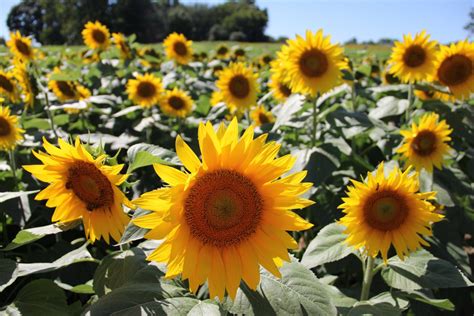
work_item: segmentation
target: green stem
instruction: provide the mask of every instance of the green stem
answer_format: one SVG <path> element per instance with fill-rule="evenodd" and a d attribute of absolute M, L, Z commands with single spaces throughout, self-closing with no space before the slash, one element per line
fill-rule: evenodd
<path fill-rule="evenodd" d="M 317 119 L 318 114 L 318 110 L 317 103 L 318 97 L 316 97 L 313 103 L 313 108 L 312 133 L 311 143 L 312 147 L 315 147 L 316 143 L 316 138 L 318 123 L 318 117 Z"/>
<path fill-rule="evenodd" d="M 9 243 L 8 239 L 7 224 L 7 220 L 6 211 L 2 210 L 1 212 L 2 222 L 3 242 L 3 246 L 6 247 Z"/>
<path fill-rule="evenodd" d="M 56 130 L 54 122 L 54 117 L 50 110 L 50 105 L 47 91 L 44 91 L 44 93 L 46 105 L 45 109 L 50 123 L 50 126 L 55 136 L 56 140 L 60 139 L 59 138 L 57 133 Z"/>
<path fill-rule="evenodd" d="M 366 268 L 364 272 L 364 275 L 362 287 L 360 301 L 364 301 L 368 299 L 373 276 L 374 276 L 374 259 L 372 256 L 368 255 L 366 264 Z"/>
<path fill-rule="evenodd" d="M 14 186 L 14 190 L 20 190 L 19 183 L 17 176 L 17 169 L 16 162 L 15 153 L 14 149 L 9 152 L 9 157 L 10 167 L 12 171 L 13 177 Z M 25 224 L 26 224 L 26 220 L 25 213 L 21 199 L 19 199 L 18 205 L 21 212 L 21 216 Z"/>
<path fill-rule="evenodd" d="M 356 85 L 356 81 L 354 80 L 352 84 L 351 94 L 352 102 L 352 111 L 354 111 L 355 112 L 357 107 L 356 98 L 357 100 Z"/>
<path fill-rule="evenodd" d="M 408 106 L 406 110 L 405 117 L 405 121 L 408 123 L 411 113 L 410 113 L 412 108 L 414 96 L 413 89 L 413 84 L 410 83 L 408 86 Z"/>

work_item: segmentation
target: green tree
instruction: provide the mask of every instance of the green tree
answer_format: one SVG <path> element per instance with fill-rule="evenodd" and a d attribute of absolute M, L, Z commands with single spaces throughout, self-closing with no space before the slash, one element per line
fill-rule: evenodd
<path fill-rule="evenodd" d="M 42 8 L 41 4 L 37 1 L 33 0 L 25 0 L 20 3 L 12 7 L 12 8 L 7 17 L 7 25 L 10 31 L 20 31 L 24 35 L 28 36 L 32 36 L 35 40 L 39 41 L 40 37 L 43 27 L 42 12 Z"/>

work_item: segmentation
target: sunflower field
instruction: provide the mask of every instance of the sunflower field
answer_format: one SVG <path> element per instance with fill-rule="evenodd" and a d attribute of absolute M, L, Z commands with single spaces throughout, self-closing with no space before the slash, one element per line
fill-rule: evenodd
<path fill-rule="evenodd" d="M 406 36 L 392 47 L 345 47 L 334 42 L 321 30 L 298 35 L 282 44 L 262 45 L 192 43 L 181 34 L 171 33 L 161 45 L 140 45 L 134 37 L 112 32 L 103 23 L 90 21 L 83 27 L 83 47 L 35 47 L 30 39 L 14 32 L 0 52 L 0 315 L 473 315 L 474 221 L 474 79 L 474 44 L 463 40 L 443 46 L 424 31 Z"/>

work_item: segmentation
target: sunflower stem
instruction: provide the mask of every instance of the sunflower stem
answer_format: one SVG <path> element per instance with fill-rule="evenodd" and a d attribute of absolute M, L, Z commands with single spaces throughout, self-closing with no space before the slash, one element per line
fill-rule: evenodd
<path fill-rule="evenodd" d="M 374 276 L 374 264 L 375 260 L 372 256 L 368 255 L 367 257 L 366 268 L 364 272 L 364 275 L 362 287 L 360 301 L 364 301 L 368 299 L 373 276 Z"/>
<path fill-rule="evenodd" d="M 19 182 L 17 176 L 17 170 L 15 154 L 15 149 L 9 151 L 9 157 L 10 167 L 12 171 L 13 177 L 14 190 L 20 190 L 19 186 Z M 25 224 L 26 224 L 26 219 L 24 210 L 23 205 L 21 199 L 19 199 L 18 205 L 21 212 L 21 216 Z"/>
<path fill-rule="evenodd" d="M 57 141 L 59 139 L 58 134 L 57 134 L 54 122 L 54 117 L 50 110 L 50 105 L 47 91 L 45 89 L 44 94 L 46 106 L 45 108 L 50 124 L 50 126 Z"/>
<path fill-rule="evenodd" d="M 316 143 L 316 138 L 318 123 L 318 118 L 317 120 L 318 113 L 318 109 L 317 105 L 318 97 L 316 97 L 312 105 L 313 107 L 313 111 L 312 130 L 312 134 L 311 143 L 312 147 L 315 147 Z"/>
<path fill-rule="evenodd" d="M 408 86 L 408 104 L 405 115 L 405 121 L 408 123 L 411 113 L 410 113 L 412 108 L 413 102 L 414 93 L 413 92 L 413 85 L 411 82 Z"/>

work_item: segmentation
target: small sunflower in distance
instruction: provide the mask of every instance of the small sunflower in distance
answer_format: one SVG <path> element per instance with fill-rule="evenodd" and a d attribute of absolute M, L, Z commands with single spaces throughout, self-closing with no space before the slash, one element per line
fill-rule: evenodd
<path fill-rule="evenodd" d="M 10 33 L 10 39 L 7 43 L 7 45 L 15 57 L 19 58 L 24 61 L 31 61 L 34 57 L 34 52 L 32 46 L 31 39 L 27 37 L 22 36 L 19 31 Z"/>
<path fill-rule="evenodd" d="M 440 92 L 441 91 L 425 90 L 421 90 L 415 89 L 414 93 L 419 99 L 425 101 L 434 100 L 438 100 L 446 102 L 453 102 L 457 99 L 448 93 Z"/>
<path fill-rule="evenodd" d="M 110 34 L 108 28 L 104 25 L 97 21 L 93 22 L 90 21 L 86 23 L 85 27 L 82 32 L 82 34 L 85 45 L 94 50 L 103 50 L 107 49 L 110 43 Z"/>
<path fill-rule="evenodd" d="M 28 107 L 33 107 L 38 89 L 34 77 L 29 74 L 28 69 L 28 65 L 25 63 L 16 61 L 14 64 L 15 65 L 14 72 L 22 90 L 23 100 L 27 108 Z"/>
<path fill-rule="evenodd" d="M 184 34 L 172 33 L 165 39 L 163 43 L 167 57 L 170 59 L 174 60 L 180 64 L 187 64 L 191 61 L 193 53 L 192 46 L 192 41 L 187 40 Z"/>
<path fill-rule="evenodd" d="M 190 290 L 195 293 L 200 285 L 207 280 L 211 299 L 217 296 L 222 300 L 226 289 L 230 298 L 235 298 L 241 279 L 252 289 L 256 289 L 260 281 L 259 266 L 261 265 L 277 277 L 281 277 L 278 267 L 282 265 L 282 260 L 289 261 L 287 249 L 297 249 L 297 242 L 285 231 L 309 229 L 312 225 L 291 211 L 311 205 L 312 201 L 299 197 L 311 187 L 312 183 L 301 183 L 307 173 L 304 171 L 279 178 L 291 169 L 295 161 L 294 157 L 288 155 L 275 159 L 281 145 L 274 142 L 265 143 L 267 133 L 254 139 L 253 127 L 249 127 L 239 139 L 237 119 L 233 119 L 227 128 L 221 124 L 216 132 L 210 122 L 199 125 L 198 136 L 202 162 L 179 135 L 176 139 L 176 151 L 188 172 L 183 172 L 165 165 L 155 164 L 154 168 L 159 177 L 170 186 L 145 193 L 133 202 L 138 206 L 154 212 L 133 220 L 134 224 L 151 230 L 144 237 L 150 239 L 164 239 L 163 243 L 148 256 L 148 260 L 168 263 L 166 278 L 172 278 L 181 274 L 182 279 L 189 279 Z"/>
<path fill-rule="evenodd" d="M 216 50 L 216 57 L 222 59 L 228 58 L 229 56 L 230 51 L 228 47 L 225 45 L 219 45 L 217 49 Z"/>
<path fill-rule="evenodd" d="M 252 69 L 246 66 L 242 63 L 231 63 L 229 66 L 218 73 L 219 78 L 216 82 L 216 85 L 220 92 L 224 101 L 231 111 L 240 110 L 244 110 L 256 104 L 259 87 L 257 81 L 257 74 L 253 73 Z"/>
<path fill-rule="evenodd" d="M 441 170 L 445 157 L 452 148 L 447 144 L 451 139 L 449 136 L 452 131 L 445 120 L 439 121 L 439 116 L 434 113 L 428 113 L 420 118 L 419 124 L 413 123 L 411 130 L 403 130 L 399 132 L 404 138 L 403 145 L 399 148 L 397 152 L 402 154 L 408 165 L 413 165 L 418 171 L 424 168 L 429 172 L 433 172 L 433 166 Z"/>
<path fill-rule="evenodd" d="M 0 150 L 4 151 L 13 150 L 16 146 L 19 141 L 23 140 L 23 136 L 24 130 L 18 127 L 18 117 L 10 114 L 10 110 L 8 107 L 0 106 Z"/>
<path fill-rule="evenodd" d="M 331 44 L 329 36 L 323 36 L 323 31 L 319 29 L 315 35 L 309 29 L 306 33 L 306 38 L 297 35 L 296 39 L 288 40 L 288 58 L 285 62 L 284 68 L 287 70 L 286 78 L 288 78 L 289 86 L 293 92 L 307 94 L 313 97 L 319 93 L 323 93 L 333 88 L 340 83 L 341 77 L 341 70 L 347 67 L 344 57 L 342 47 L 338 44 Z"/>
<path fill-rule="evenodd" d="M 375 257 L 380 253 L 385 263 L 388 258 L 388 252 L 391 245 L 395 248 L 397 255 L 403 260 L 410 252 L 414 252 L 423 245 L 430 246 L 421 236 L 431 236 L 431 223 L 440 221 L 443 216 L 434 212 L 436 207 L 428 201 L 435 198 L 436 192 L 418 193 L 419 187 L 418 176 L 416 172 L 410 175 L 410 168 L 403 172 L 396 166 L 386 178 L 384 174 L 384 166 L 381 162 L 374 175 L 369 172 L 364 183 L 352 180 L 353 186 L 348 187 L 347 197 L 343 197 L 343 203 L 339 207 L 345 214 L 340 220 L 341 225 L 347 226 L 345 232 L 348 236 L 346 242 L 357 249 L 364 248 L 368 255 Z"/>
<path fill-rule="evenodd" d="M 19 98 L 17 84 L 15 80 L 15 74 L 12 72 L 7 72 L 0 70 L 0 95 L 3 95 L 7 97 L 10 101 L 14 103 L 18 101 L 18 96 Z"/>
<path fill-rule="evenodd" d="M 255 126 L 260 126 L 266 124 L 272 123 L 276 120 L 275 119 L 272 113 L 266 110 L 263 105 L 260 105 L 250 112 L 250 117 L 254 123 Z"/>
<path fill-rule="evenodd" d="M 183 118 L 187 116 L 191 113 L 193 105 L 193 101 L 189 95 L 184 91 L 175 88 L 170 91 L 166 91 L 164 96 L 160 102 L 160 107 L 164 113 L 170 116 L 175 117 L 179 117 Z"/>
<path fill-rule="evenodd" d="M 132 57 L 131 52 L 131 50 L 126 40 L 125 36 L 121 33 L 112 33 L 113 40 L 116 46 L 120 53 L 121 58 L 124 59 L 129 59 Z"/>
<path fill-rule="evenodd" d="M 409 34 L 404 36 L 403 42 L 395 42 L 389 62 L 391 65 L 390 72 L 399 78 L 403 82 L 408 83 L 412 83 L 430 78 L 435 70 L 435 61 L 437 41 L 430 41 L 430 36 L 424 30 L 420 33 L 417 33 L 414 38 Z"/>
<path fill-rule="evenodd" d="M 149 108 L 157 104 L 160 100 L 162 94 L 164 90 L 161 80 L 153 75 L 148 73 L 143 75 L 137 75 L 135 79 L 129 79 L 127 83 L 126 92 L 128 93 L 129 99 L 136 103 L 145 108 Z"/>
<path fill-rule="evenodd" d="M 277 101 L 281 102 L 285 102 L 288 97 L 292 94 L 292 92 L 288 85 L 282 79 L 278 74 L 273 74 L 270 78 L 270 80 L 268 84 L 268 86 L 273 92 L 273 96 Z"/>
<path fill-rule="evenodd" d="M 118 187 L 127 179 L 128 174 L 119 174 L 124 165 L 106 166 L 104 162 L 108 156 L 103 154 L 95 158 L 88 152 L 77 137 L 74 146 L 59 138 L 59 148 L 51 144 L 44 138 L 43 145 L 46 152 L 32 152 L 43 164 L 22 166 L 25 170 L 29 172 L 39 180 L 51 184 L 35 196 L 35 200 L 47 200 L 46 206 L 55 208 L 51 221 L 64 223 L 81 218 L 83 222 L 86 238 L 92 242 L 103 238 L 106 243 L 110 244 L 110 236 L 114 241 L 119 241 L 124 230 L 129 221 L 129 217 L 123 212 L 123 204 L 133 209 L 133 206 Z"/>
<path fill-rule="evenodd" d="M 474 44 L 470 43 L 467 41 L 461 41 L 455 44 L 454 43 L 449 46 L 441 46 L 440 50 L 438 53 L 435 65 L 435 75 L 433 79 L 448 87 L 451 92 L 456 98 L 461 100 L 469 98 L 474 91 Z"/>

